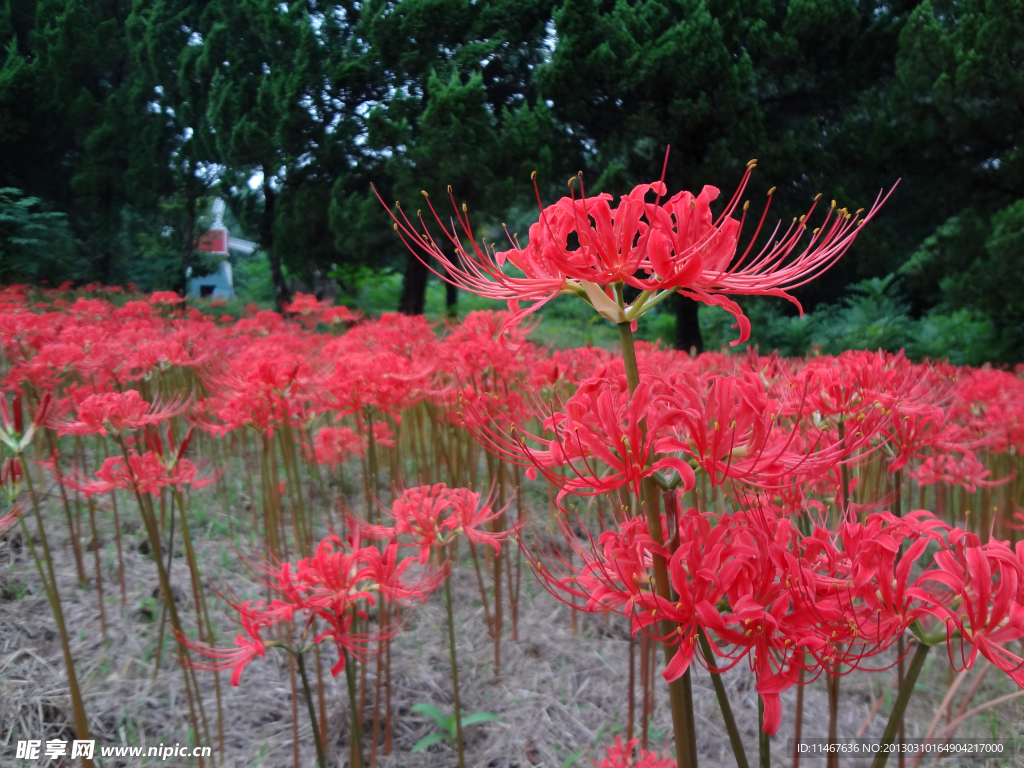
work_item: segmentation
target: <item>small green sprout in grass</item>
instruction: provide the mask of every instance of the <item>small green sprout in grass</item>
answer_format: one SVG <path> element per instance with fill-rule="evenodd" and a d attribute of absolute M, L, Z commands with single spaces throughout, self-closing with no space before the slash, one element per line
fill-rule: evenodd
<path fill-rule="evenodd" d="M 446 741 L 454 745 L 457 738 L 457 728 L 454 714 L 447 717 L 439 708 L 427 703 L 422 703 L 411 706 L 411 711 L 424 715 L 432 719 L 440 730 L 429 734 L 418 741 L 412 748 L 413 753 L 421 751 L 434 744 Z M 463 728 L 487 722 L 502 722 L 496 715 L 486 712 L 478 712 L 466 715 L 461 718 Z"/>

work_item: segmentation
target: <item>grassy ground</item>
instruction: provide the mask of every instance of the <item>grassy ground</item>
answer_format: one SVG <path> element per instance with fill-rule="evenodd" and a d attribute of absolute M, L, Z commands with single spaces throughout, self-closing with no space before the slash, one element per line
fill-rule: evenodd
<path fill-rule="evenodd" d="M 527 573 L 522 592 L 518 637 L 512 638 L 507 606 L 500 679 L 495 680 L 494 650 L 487 633 L 472 567 L 464 561 L 454 574 L 456 636 L 465 712 L 492 712 L 500 721 L 472 727 L 467 732 L 467 766 L 484 768 L 585 768 L 626 727 L 629 642 L 624 619 L 576 614 L 549 595 Z M 166 651 L 156 664 L 161 610 L 154 564 L 143 543 L 145 537 L 129 496 L 120 499 L 127 594 L 123 604 L 117 582 L 117 563 L 111 510 L 106 500 L 99 511 L 99 550 L 107 631 L 101 632 L 90 540 L 83 538 L 91 584 L 79 587 L 58 493 L 50 486 L 46 511 L 57 573 L 94 737 L 103 745 L 170 745 L 189 742 L 180 672 Z M 15 529 L 0 544 L 0 766 L 28 765 L 14 758 L 16 741 L 26 738 L 74 738 L 59 642 L 22 534 Z M 453 748 L 442 743 L 414 755 L 410 749 L 436 726 L 412 707 L 427 702 L 450 714 L 452 708 L 444 604 L 438 592 L 423 607 L 409 612 L 393 647 L 394 751 L 377 757 L 381 768 L 422 768 L 457 765 Z M 247 667 L 239 688 L 230 688 L 223 673 L 224 749 L 214 749 L 226 766 L 280 768 L 294 765 L 292 726 L 298 706 L 300 766 L 315 762 L 310 726 L 301 702 L 294 702 L 287 664 L 282 653 L 273 650 Z M 238 557 L 260 553 L 251 525 L 253 500 L 245 495 L 242 466 L 229 470 L 228 507 L 209 489 L 192 495 L 189 514 L 208 592 L 230 588 L 243 598 L 261 596 Z M 893 671 L 872 675 L 857 672 L 841 680 L 839 735 L 880 736 L 892 699 Z M 693 681 L 700 766 L 735 766 L 707 671 L 696 669 Z M 921 736 L 934 715 L 944 727 L 945 713 L 937 710 L 950 680 L 948 663 L 941 649 L 930 656 L 907 715 L 907 735 Z M 343 675 L 334 681 L 327 671 L 335 659 L 329 651 L 321 661 L 327 699 L 330 766 L 346 765 L 348 752 L 348 702 Z M 757 763 L 757 701 L 752 673 L 742 664 L 723 676 L 752 765 Z M 960 727 L 958 737 L 1017 739 L 1024 737 L 1024 698 L 997 706 Z M 954 716 L 966 690 L 983 678 L 971 707 L 1017 690 L 1004 675 L 980 665 L 966 676 L 952 707 Z M 804 736 L 822 738 L 827 734 L 827 697 L 820 680 L 806 688 Z M 796 690 L 784 694 L 784 723 L 771 742 L 773 766 L 793 765 L 786 741 L 793 735 Z M 671 731 L 666 689 L 659 679 L 650 733 L 651 749 L 664 750 Z M 182 590 L 179 603 L 186 627 L 196 622 L 180 545 L 174 551 L 171 580 Z M 224 605 L 211 597 L 220 645 L 230 645 L 236 630 Z M 338 511 L 309 488 L 310 498 L 318 503 L 319 534 L 326 534 Z M 209 717 L 215 712 L 214 674 L 198 673 Z M 542 521 L 547 500 L 541 487 L 531 485 L 526 501 Z M 348 492 L 356 510 L 363 507 L 354 489 L 336 485 L 333 492 Z M 366 676 L 371 703 L 377 671 L 371 664 Z M 1024 766 L 1024 754 L 989 764 Z M 124 759 L 103 764 L 131 766 L 161 762 Z M 364 712 L 364 729 L 372 729 L 372 703 Z M 825 767 L 821 759 L 805 759 L 802 765 Z M 186 765 L 186 761 L 172 758 L 161 765 Z M 844 760 L 843 765 L 867 765 L 864 760 Z"/>

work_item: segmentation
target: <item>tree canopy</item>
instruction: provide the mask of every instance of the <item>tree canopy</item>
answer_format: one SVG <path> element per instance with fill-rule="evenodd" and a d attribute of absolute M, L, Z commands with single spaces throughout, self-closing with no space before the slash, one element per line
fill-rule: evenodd
<path fill-rule="evenodd" d="M 232 215 L 267 255 L 276 299 L 288 299 L 287 274 L 309 283 L 318 275 L 364 269 L 403 273 L 402 312 L 423 312 L 427 272 L 399 244 L 370 185 L 388 202 L 419 208 L 421 189 L 441 197 L 449 185 L 486 231 L 528 219 L 535 205 L 529 172 L 537 169 L 546 203 L 565 193 L 564 179 L 582 169 L 588 190 L 621 194 L 660 175 L 666 146 L 672 145 L 666 179 L 671 189 L 716 185 L 728 194 L 751 157 L 760 162 L 750 193 L 755 198 L 777 185 L 777 212 L 794 216 L 820 191 L 856 209 L 901 177 L 899 190 L 840 265 L 798 294 L 808 309 L 894 302 L 909 319 L 968 316 L 992 331 L 985 354 L 995 360 L 1024 360 L 1024 160 L 1024 2 L 1017 0 L 422 0 L 350 2 L 231 0 L 2 0 L 0 6 L 0 255 L 0 280 L 136 282 L 146 288 L 183 288 L 185 271 L 210 267 L 194 253 L 210 195 L 226 198 Z M 697 306 L 682 299 L 674 304 L 678 345 L 701 346 Z"/>

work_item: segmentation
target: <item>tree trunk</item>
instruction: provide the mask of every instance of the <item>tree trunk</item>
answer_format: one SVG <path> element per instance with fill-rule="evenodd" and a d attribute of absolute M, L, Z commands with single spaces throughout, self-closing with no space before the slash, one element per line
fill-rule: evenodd
<path fill-rule="evenodd" d="M 291 299 L 289 290 L 284 278 L 281 263 L 273 243 L 273 225 L 275 213 L 276 194 L 270 184 L 266 166 L 263 166 L 263 177 L 264 208 L 261 220 L 260 233 L 261 244 L 267 252 L 277 305 L 282 309 Z"/>
<path fill-rule="evenodd" d="M 458 288 L 451 283 L 445 282 L 445 288 L 446 292 L 445 296 L 446 300 L 446 316 L 450 318 L 455 318 L 458 314 Z"/>
<path fill-rule="evenodd" d="M 427 267 L 414 254 L 409 254 L 398 309 L 400 313 L 410 315 L 422 315 L 425 307 L 425 297 L 428 273 Z"/>
<path fill-rule="evenodd" d="M 184 236 L 182 255 L 182 259 L 174 286 L 174 289 L 187 296 L 189 285 L 188 271 L 193 265 L 195 245 L 196 198 L 187 193 L 185 203 L 185 213 Z"/>
<path fill-rule="evenodd" d="M 699 302 L 677 293 L 669 298 L 676 319 L 675 348 L 689 352 L 695 350 L 697 354 L 703 351 L 703 341 L 700 328 L 698 314 Z"/>

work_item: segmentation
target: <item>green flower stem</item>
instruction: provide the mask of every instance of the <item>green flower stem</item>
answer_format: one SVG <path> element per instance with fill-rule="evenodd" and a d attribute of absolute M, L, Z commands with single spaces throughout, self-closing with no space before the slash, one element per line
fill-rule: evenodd
<path fill-rule="evenodd" d="M 702 629 L 698 629 L 698 636 L 702 652 L 707 662 L 718 702 L 720 707 L 736 762 L 737 768 L 749 768 L 744 748 L 725 688 L 720 675 L 715 672 L 717 666 L 712 649 L 706 635 Z"/>
<path fill-rule="evenodd" d="M 770 735 L 764 731 L 764 702 L 762 697 L 758 694 L 759 748 L 759 762 L 760 768 L 770 768 L 771 764 L 770 757 Z"/>
<path fill-rule="evenodd" d="M 465 768 L 464 744 L 462 728 L 461 709 L 455 639 L 452 600 L 450 585 L 451 572 L 450 569 L 445 579 L 445 591 L 448 628 L 449 652 L 453 686 L 454 720 L 456 727 L 456 741 L 458 756 L 459 768 Z"/>
<path fill-rule="evenodd" d="M 327 764 L 319 727 L 316 715 L 304 659 L 304 652 L 300 650 L 293 653 L 296 659 L 311 722 L 317 754 L 319 768 L 327 768 Z"/>
<path fill-rule="evenodd" d="M 39 535 L 43 550 L 43 560 L 39 558 L 23 517 L 21 521 L 24 537 L 29 546 L 47 595 L 60 637 L 72 703 L 76 738 L 82 740 L 90 739 L 88 721 L 70 649 L 69 641 L 53 567 L 53 563 L 31 474 L 24 458 L 19 455 L 25 479 L 27 484 Z M 82 757 L 82 768 L 92 768 L 93 760 Z M 43 561 L 47 566 L 44 574 Z"/>
<path fill-rule="evenodd" d="M 364 764 L 361 735 L 361 726 L 358 712 L 354 661 L 346 650 L 342 650 L 345 657 L 345 672 L 349 698 L 351 731 L 350 764 L 351 768 L 363 768 Z"/>
<path fill-rule="evenodd" d="M 678 768 L 697 768 L 695 733 L 690 686 L 690 673 L 688 669 L 683 677 L 669 683 L 669 691 Z M 649 477 L 642 481 L 643 500 L 649 533 L 658 546 L 664 544 L 664 533 L 662 529 L 657 489 L 653 480 Z M 639 383 L 639 375 L 633 337 L 629 322 L 617 324 L 621 342 L 629 392 L 633 394 Z M 656 593 L 664 600 L 671 601 L 667 562 L 661 554 L 655 554 L 653 559 Z M 678 649 L 676 645 L 663 643 L 666 664 L 670 663 Z M 663 637 L 670 637 L 677 628 L 669 621 L 663 620 L 660 627 Z M 640 422 L 642 441 L 646 443 L 646 423 Z"/>
<path fill-rule="evenodd" d="M 200 743 L 201 734 L 205 735 L 207 743 L 211 743 L 208 726 L 197 682 L 188 661 L 189 653 L 182 640 L 184 633 L 179 617 L 167 570 L 163 562 L 163 551 L 158 524 L 154 511 L 143 494 L 136 486 L 133 490 L 140 510 L 153 558 L 156 563 L 160 589 L 164 602 L 164 607 L 175 631 L 177 649 L 179 654 L 189 708 L 196 744 Z M 130 468 L 130 463 L 127 447 L 119 434 L 113 437 L 121 450 L 125 468 Z M 200 719 L 203 725 L 202 732 L 200 728 Z M 202 757 L 198 759 L 202 767 Z"/>
<path fill-rule="evenodd" d="M 900 687 L 896 701 L 880 741 L 881 745 L 892 744 L 917 680 L 923 667 L 926 656 L 931 646 L 925 643 L 919 642 L 903 683 Z M 888 753 L 880 750 L 871 764 L 871 768 L 884 768 L 888 757 Z"/>

